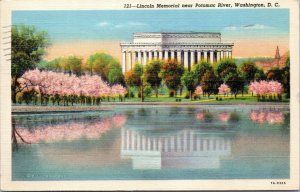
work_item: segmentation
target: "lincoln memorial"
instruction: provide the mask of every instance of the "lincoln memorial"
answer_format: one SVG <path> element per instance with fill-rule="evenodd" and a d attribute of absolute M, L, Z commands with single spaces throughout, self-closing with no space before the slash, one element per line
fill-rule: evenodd
<path fill-rule="evenodd" d="M 120 44 L 122 53 L 122 69 L 123 73 L 133 68 L 136 63 L 144 65 L 150 60 L 155 59 L 161 59 L 163 60 L 174 59 L 183 64 L 189 70 L 193 64 L 202 60 L 214 63 L 223 58 L 232 58 L 232 51 L 233 43 L 222 43 L 221 38 L 221 33 L 203 32 L 178 32 L 174 33 L 158 32 L 148 32 L 139 33 L 133 33 L 133 42 L 125 42 Z"/>

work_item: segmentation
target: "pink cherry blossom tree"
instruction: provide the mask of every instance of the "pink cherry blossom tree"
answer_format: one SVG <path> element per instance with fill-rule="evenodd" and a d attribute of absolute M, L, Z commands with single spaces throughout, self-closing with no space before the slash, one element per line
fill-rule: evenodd
<path fill-rule="evenodd" d="M 124 100 L 123 99 L 123 98 L 127 92 L 127 89 L 122 86 L 123 85 L 118 84 L 117 85 L 113 85 L 111 88 L 111 94 L 114 98 L 114 96 L 118 96 L 120 101 Z"/>
<path fill-rule="evenodd" d="M 97 75 L 85 75 L 78 77 L 74 75 L 49 71 L 41 71 L 37 69 L 25 72 L 18 80 L 19 88 L 23 94 L 30 92 L 34 93 L 34 102 L 36 105 L 37 96 L 39 96 L 41 104 L 47 104 L 50 96 L 54 105 L 55 100 L 59 106 L 62 100 L 64 105 L 68 105 L 70 101 L 72 105 L 76 102 L 80 101 L 81 104 L 99 104 L 102 97 L 116 96 L 123 97 L 127 92 L 126 88 L 121 85 L 115 85 L 111 87 Z"/>
<path fill-rule="evenodd" d="M 277 98 L 280 100 L 283 89 L 282 84 L 276 81 L 265 81 L 263 80 L 258 82 L 257 81 L 253 82 L 250 83 L 249 87 L 249 91 L 255 93 L 257 97 L 258 101 L 263 100 L 265 100 L 268 96 L 270 100 L 271 99 L 278 97 Z"/>
<path fill-rule="evenodd" d="M 195 92 L 195 94 L 199 96 L 199 95 L 203 94 L 203 91 L 201 86 L 197 86 Z"/>
<path fill-rule="evenodd" d="M 220 85 L 218 89 L 219 90 L 219 94 L 224 94 L 224 96 L 230 93 L 231 90 L 230 89 L 228 85 L 224 83 Z"/>

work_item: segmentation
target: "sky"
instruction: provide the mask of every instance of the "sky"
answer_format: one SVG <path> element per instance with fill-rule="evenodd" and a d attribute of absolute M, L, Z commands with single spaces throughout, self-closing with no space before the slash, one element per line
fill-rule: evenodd
<path fill-rule="evenodd" d="M 39 30 L 43 30 L 48 31 L 52 44 L 47 51 L 46 59 L 51 59 L 60 56 L 64 56 L 72 54 L 80 55 L 86 57 L 96 51 L 104 51 L 109 53 L 118 58 L 121 57 L 119 42 L 132 41 L 132 33 L 137 32 L 185 32 L 189 31 L 204 32 L 222 32 L 222 42 L 234 42 L 233 56 L 237 57 L 264 56 L 274 56 L 277 44 L 282 52 L 288 51 L 289 43 L 289 13 L 288 9 L 210 9 L 203 10 L 114 10 L 80 11 L 13 11 L 12 23 L 15 25 L 20 24 L 33 25 Z"/>

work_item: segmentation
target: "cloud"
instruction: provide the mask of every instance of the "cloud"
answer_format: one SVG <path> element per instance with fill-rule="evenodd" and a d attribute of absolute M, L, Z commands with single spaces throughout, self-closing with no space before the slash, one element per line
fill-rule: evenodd
<path fill-rule="evenodd" d="M 132 27 L 137 26 L 146 26 L 147 24 L 140 22 L 128 22 L 120 24 L 115 24 L 114 27 L 115 28 Z"/>
<path fill-rule="evenodd" d="M 260 24 L 247 24 L 249 25 L 237 26 L 227 26 L 222 29 L 228 31 L 247 30 L 253 30 L 268 29 L 272 28 L 272 27 Z"/>
<path fill-rule="evenodd" d="M 112 25 L 108 22 L 103 21 L 105 22 L 100 22 L 96 24 L 96 26 L 103 27 L 105 27 L 110 25 Z"/>
<path fill-rule="evenodd" d="M 128 25 L 135 26 L 144 26 L 147 24 L 140 22 L 128 22 Z"/>
<path fill-rule="evenodd" d="M 104 27 L 119 28 L 127 27 L 140 26 L 144 26 L 148 25 L 146 23 L 138 22 L 130 21 L 132 22 L 121 23 L 117 23 L 115 24 L 104 21 L 102 22 L 100 22 L 95 25 L 99 27 Z"/>
<path fill-rule="evenodd" d="M 271 28 L 269 26 L 258 24 L 252 24 L 243 26 L 241 26 L 245 29 L 260 29 Z"/>
<path fill-rule="evenodd" d="M 120 28 L 124 26 L 125 25 L 119 24 L 115 25 L 114 24 L 114 28 Z"/>
<path fill-rule="evenodd" d="M 228 26 L 223 29 L 229 31 L 233 31 L 237 30 L 237 27 L 236 26 Z"/>

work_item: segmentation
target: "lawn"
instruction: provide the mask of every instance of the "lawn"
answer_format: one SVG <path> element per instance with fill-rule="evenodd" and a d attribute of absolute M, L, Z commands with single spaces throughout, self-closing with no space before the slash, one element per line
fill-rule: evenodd
<path fill-rule="evenodd" d="M 213 102 L 223 103 L 240 102 L 246 102 L 244 103 L 251 102 L 257 102 L 257 97 L 250 94 L 245 94 L 243 95 L 241 94 L 236 96 L 238 97 L 235 100 L 234 96 L 215 95 L 211 95 L 209 98 L 206 96 L 201 96 L 201 98 L 196 100 L 185 99 L 184 95 L 175 97 L 170 97 L 167 95 L 159 95 L 157 99 L 156 96 L 154 96 L 146 97 L 144 101 L 147 102 L 175 102 L 177 98 L 181 100 L 181 102 L 202 103 L 206 103 Z M 141 100 L 140 98 L 136 97 L 133 98 L 127 98 L 126 97 L 125 102 L 140 102 Z M 289 102 L 289 99 L 286 99 L 283 95 L 283 101 L 281 102 Z M 113 100 L 112 98 L 109 102 L 120 101 L 117 99 Z M 266 103 L 269 102 L 280 102 L 278 101 L 266 101 Z M 103 102 L 108 102 L 106 101 L 105 101 Z"/>

